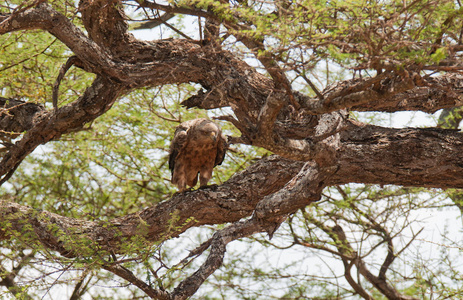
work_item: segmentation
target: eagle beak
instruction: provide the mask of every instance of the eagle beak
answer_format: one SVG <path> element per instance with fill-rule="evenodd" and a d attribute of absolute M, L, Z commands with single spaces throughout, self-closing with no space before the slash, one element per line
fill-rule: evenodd
<path fill-rule="evenodd" d="M 210 136 L 211 138 L 214 142 L 215 143 L 217 139 L 216 133 L 215 132 L 211 132 Z"/>

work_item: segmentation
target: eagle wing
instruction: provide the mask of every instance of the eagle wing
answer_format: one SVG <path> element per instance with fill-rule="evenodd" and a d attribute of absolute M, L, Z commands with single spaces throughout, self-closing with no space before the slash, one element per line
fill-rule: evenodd
<path fill-rule="evenodd" d="M 217 153 L 214 166 L 221 165 L 224 159 L 228 146 L 226 137 L 219 131 L 218 139 L 217 152 Z"/>
<path fill-rule="evenodd" d="M 170 146 L 169 163 L 169 168 L 173 174 L 174 171 L 176 159 L 178 155 L 185 146 L 187 142 L 187 138 L 189 127 L 189 123 L 185 122 L 177 126 L 173 139 Z"/>

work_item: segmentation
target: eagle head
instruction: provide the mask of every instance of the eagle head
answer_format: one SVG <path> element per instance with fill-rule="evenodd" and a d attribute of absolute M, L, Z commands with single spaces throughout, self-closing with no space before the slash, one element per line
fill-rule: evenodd
<path fill-rule="evenodd" d="M 202 124 L 198 130 L 201 136 L 201 139 L 205 141 L 208 140 L 212 140 L 212 141 L 214 145 L 217 141 L 218 135 L 220 130 L 217 125 L 211 122 L 210 123 Z"/>

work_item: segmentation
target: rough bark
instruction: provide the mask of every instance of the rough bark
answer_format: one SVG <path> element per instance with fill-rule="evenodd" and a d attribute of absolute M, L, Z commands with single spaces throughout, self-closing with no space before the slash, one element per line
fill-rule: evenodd
<path fill-rule="evenodd" d="M 37 229 L 32 234 L 46 246 L 67 256 L 73 256 L 77 254 L 72 252 L 72 243 L 66 246 L 53 235 L 53 227 L 57 226 L 61 232 L 71 235 L 75 231 L 78 238 L 84 236 L 94 243 L 92 247 L 97 251 L 100 247 L 109 251 L 117 252 L 121 245 L 125 240 L 138 234 L 143 234 L 145 238 L 151 241 L 157 241 L 176 236 L 193 226 L 240 221 L 244 217 L 251 215 L 256 204 L 265 196 L 280 190 L 298 171 L 301 163 L 281 159 L 276 156 L 262 161 L 235 175 L 223 185 L 214 188 L 176 194 L 171 199 L 137 213 L 118 218 L 106 224 L 64 217 L 44 211 L 38 212 L 32 208 L 12 202 L 2 202 L 0 213 L 0 222 L 9 222 L 17 232 L 22 233 L 25 227 L 23 220 L 27 219 L 31 221 Z M 6 238 L 11 232 L 2 231 L 2 237 Z"/>
<path fill-rule="evenodd" d="M 37 238 L 53 249 L 67 255 L 70 250 L 53 238 L 45 229 L 49 223 L 56 224 L 65 232 L 77 232 L 87 234 L 88 238 L 104 249 L 116 251 L 125 239 L 145 231 L 145 238 L 153 241 L 178 235 L 193 226 L 231 222 L 235 222 L 251 214 L 265 203 L 262 199 L 268 195 L 272 195 L 283 188 L 285 184 L 297 175 L 305 162 L 289 160 L 278 156 L 272 156 L 259 162 L 234 176 L 219 187 L 177 194 L 169 200 L 135 214 L 129 215 L 112 221 L 108 224 L 71 219 L 44 212 L 37 214 L 34 209 L 10 202 L 2 202 L 1 221 L 11 222 L 20 233 L 21 221 L 35 216 L 39 230 Z M 330 165 L 335 171 L 323 184 L 322 188 L 326 186 L 356 182 L 379 184 L 398 184 L 410 186 L 423 186 L 439 188 L 463 188 L 463 150 L 462 134 L 454 130 L 432 129 L 388 129 L 367 125 L 359 126 L 351 125 L 352 129 L 340 134 L 341 145 Z M 290 196 L 285 196 L 281 198 L 283 205 L 287 204 L 294 205 L 294 202 L 285 202 Z M 298 204 L 295 209 L 308 205 L 304 202 Z M 139 228 L 143 225 L 146 231 Z M 326 159 L 325 164 L 330 160 Z"/>

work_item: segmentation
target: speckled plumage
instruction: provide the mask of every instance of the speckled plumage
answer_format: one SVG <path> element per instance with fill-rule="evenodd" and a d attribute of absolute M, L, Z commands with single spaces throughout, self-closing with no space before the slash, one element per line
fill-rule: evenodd
<path fill-rule="evenodd" d="M 221 131 L 220 127 L 212 121 L 203 118 L 186 121 L 182 123 L 177 127 L 170 147 L 169 168 L 172 172 L 172 183 L 176 185 L 180 191 L 184 191 L 187 185 L 193 188 L 197 183 L 199 173 L 200 187 L 206 186 L 212 175 L 212 171 L 215 166 L 221 164 L 224 158 L 226 151 L 226 140 Z"/>

